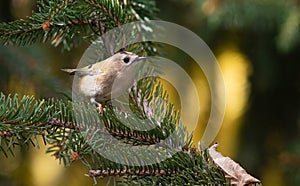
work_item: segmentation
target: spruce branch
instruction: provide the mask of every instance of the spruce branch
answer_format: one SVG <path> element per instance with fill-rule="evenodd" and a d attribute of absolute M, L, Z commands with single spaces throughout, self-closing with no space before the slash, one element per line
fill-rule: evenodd
<path fill-rule="evenodd" d="M 116 119 L 116 114 L 124 114 L 109 107 L 105 107 L 106 111 L 102 114 L 91 112 L 91 108 L 96 109 L 91 105 L 81 105 L 80 109 L 86 120 L 93 120 L 95 117 L 104 121 L 106 130 L 94 130 L 98 128 L 82 128 L 90 125 L 81 125 L 82 120 L 77 121 L 73 115 L 77 113 L 73 109 L 74 103 L 51 99 L 52 100 L 36 100 L 32 97 L 24 96 L 20 101 L 17 95 L 11 97 L 1 94 L 0 105 L 0 118 L 1 144 L 2 142 L 1 150 L 5 155 L 18 145 L 22 146 L 31 144 L 39 147 L 37 137 L 42 136 L 44 143 L 49 145 L 46 152 L 51 154 L 66 165 L 78 160 L 82 161 L 90 170 L 88 174 L 91 177 L 120 176 L 129 183 L 152 183 L 156 182 L 165 183 L 186 183 L 187 179 L 178 178 L 178 174 L 184 177 L 189 176 L 194 177 L 194 183 L 227 183 L 222 173 L 219 169 L 212 168 L 212 164 L 206 163 L 208 160 L 191 146 L 191 136 L 187 134 L 186 130 L 178 121 L 178 116 L 174 114 L 173 107 L 170 105 L 161 125 L 152 131 L 135 131 L 123 125 Z M 169 143 L 170 147 L 177 148 L 178 140 L 183 140 L 185 145 L 179 148 L 177 153 L 168 159 L 160 163 L 150 165 L 134 166 L 127 166 L 108 160 L 100 155 L 95 150 L 100 143 L 95 134 L 102 133 L 107 133 L 116 137 L 124 143 L 128 143 L 134 145 L 142 145 L 155 143 L 165 139 L 171 132 L 176 132 L 179 139 L 172 139 Z M 142 97 L 151 102 L 150 91 L 145 89 L 151 85 L 158 95 L 163 96 L 167 100 L 167 95 L 163 93 L 159 83 L 155 85 L 142 82 L 139 85 L 144 87 L 143 91 L 139 91 L 139 87 L 131 93 L 133 102 L 141 105 L 132 105 L 132 107 L 137 107 L 135 112 L 142 117 L 150 113 L 142 105 L 146 102 L 141 100 Z M 130 161 L 130 157 L 126 154 L 116 155 L 127 159 Z M 88 134 L 93 135 L 88 139 L 94 143 L 87 143 Z M 144 156 L 150 156 L 149 152 L 145 152 Z M 211 173 L 212 169 L 215 173 Z M 204 165 L 208 167 L 203 168 Z"/>
<path fill-rule="evenodd" d="M 63 48 L 68 50 L 80 44 L 84 38 L 91 40 L 93 40 L 103 34 L 110 29 L 117 27 L 134 20 L 136 21 L 155 18 L 153 14 L 155 8 L 153 5 L 155 1 L 130 1 L 130 4 L 125 4 L 121 1 L 97 0 L 76 0 L 78 1 L 68 0 L 61 1 L 59 0 L 51 1 L 37 0 L 37 12 L 33 12 L 32 16 L 25 20 L 18 20 L 6 23 L 0 23 L 0 42 L 5 45 L 13 44 L 20 46 L 29 45 L 38 42 L 44 42 L 51 41 L 51 44 L 55 46 L 63 45 Z"/>
<path fill-rule="evenodd" d="M 199 183 L 206 184 L 215 183 L 226 184 L 227 182 L 221 171 L 208 162 L 209 161 L 205 154 L 197 151 L 191 144 L 191 136 L 187 134 L 186 130 L 179 121 L 178 115 L 174 113 L 173 106 L 169 105 L 166 113 L 160 125 L 153 130 L 145 132 L 141 131 L 135 131 L 123 125 L 116 119 L 116 115 L 122 115 L 122 112 L 110 107 L 105 107 L 105 112 L 101 114 L 89 111 L 96 108 L 91 105 L 84 105 L 79 103 L 82 116 L 86 119 L 77 121 L 74 116 L 73 104 L 53 99 L 49 100 L 36 100 L 32 97 L 24 96 L 20 101 L 17 95 L 12 97 L 1 94 L 0 105 L 0 119 L 1 143 L 7 144 L 5 149 L 3 145 L 0 150 L 7 155 L 7 151 L 11 151 L 17 145 L 38 145 L 37 137 L 42 135 L 44 142 L 50 146 L 46 152 L 51 154 L 62 162 L 67 165 L 74 161 L 80 160 L 90 169 L 88 175 L 92 177 L 119 176 L 123 178 L 125 183 L 131 184 L 170 183 L 179 184 L 188 183 Z M 127 166 L 108 160 L 100 155 L 95 151 L 101 143 L 95 134 L 107 133 L 116 137 L 124 143 L 128 143 L 134 145 L 146 144 L 150 145 L 165 139 L 171 132 L 176 132 L 179 139 L 171 139 L 168 145 L 173 148 L 178 148 L 177 144 L 179 140 L 183 140 L 185 145 L 181 147 L 179 146 L 178 152 L 163 162 L 149 165 L 135 166 Z M 160 84 L 154 84 L 155 80 L 151 79 L 150 83 L 141 82 L 134 86 L 131 91 L 132 107 L 134 111 L 142 117 L 151 115 L 147 108 L 145 108 L 145 103 L 150 102 L 153 97 L 149 89 L 149 85 L 162 99 L 158 99 L 157 105 L 162 105 L 159 101 L 168 99 Z M 95 128 L 87 128 L 91 125 L 82 125 L 78 122 L 92 121 L 97 118 L 102 120 L 107 130 Z M 131 160 L 126 153 L 117 155 L 126 159 Z M 86 143 L 87 134 L 93 135 L 88 139 L 94 143 Z M 147 150 L 144 155 L 146 157 L 150 155 Z M 139 91 L 141 87 L 143 91 Z"/>
<path fill-rule="evenodd" d="M 160 184 L 164 185 L 167 184 L 182 185 L 186 184 L 197 185 L 201 184 L 206 185 L 230 185 L 228 181 L 224 178 L 224 173 L 221 171 L 209 161 L 207 153 L 207 149 L 201 152 L 194 147 L 185 147 L 182 151 L 178 153 L 170 159 L 163 162 L 158 165 L 154 165 L 147 167 L 138 168 L 132 167 L 123 167 L 123 169 L 105 170 L 101 169 L 95 170 L 94 169 L 90 170 L 88 175 L 91 177 L 119 176 L 123 178 L 122 182 L 128 185 L 153 185 Z"/>
<path fill-rule="evenodd" d="M 108 0 L 100 2 L 98 0 L 98 2 L 94 0 L 84 0 L 88 3 L 94 7 L 98 8 L 112 20 L 113 20 L 114 24 L 118 26 L 119 27 L 121 26 L 122 18 L 124 18 L 122 6 L 120 5 L 119 1 L 110 1 Z M 113 9 L 114 13 L 112 11 Z"/>

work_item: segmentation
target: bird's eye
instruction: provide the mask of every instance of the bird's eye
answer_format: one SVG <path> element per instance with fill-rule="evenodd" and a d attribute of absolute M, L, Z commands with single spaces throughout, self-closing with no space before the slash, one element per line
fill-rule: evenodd
<path fill-rule="evenodd" d="M 126 63 L 128 63 L 130 60 L 130 58 L 128 57 L 126 57 L 122 60 Z"/>

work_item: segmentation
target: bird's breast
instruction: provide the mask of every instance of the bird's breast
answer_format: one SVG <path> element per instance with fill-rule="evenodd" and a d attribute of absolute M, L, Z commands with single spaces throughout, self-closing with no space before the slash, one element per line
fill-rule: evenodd
<path fill-rule="evenodd" d="M 93 97 L 99 93 L 102 89 L 101 82 L 100 85 L 97 81 L 97 75 L 89 75 L 81 78 L 80 83 L 80 90 L 84 95 L 85 96 L 89 97 Z"/>

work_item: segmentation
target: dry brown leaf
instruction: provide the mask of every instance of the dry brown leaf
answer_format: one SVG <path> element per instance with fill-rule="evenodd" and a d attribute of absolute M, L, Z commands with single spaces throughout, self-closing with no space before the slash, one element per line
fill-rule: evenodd
<path fill-rule="evenodd" d="M 260 183 L 260 181 L 249 174 L 237 163 L 228 157 L 224 157 L 221 153 L 217 152 L 217 150 L 218 144 L 215 144 L 209 148 L 208 151 L 210 157 L 216 166 L 217 166 L 223 170 L 225 174 L 225 177 L 229 180 L 232 185 L 241 186 L 243 186 L 247 184 L 251 184 Z"/>

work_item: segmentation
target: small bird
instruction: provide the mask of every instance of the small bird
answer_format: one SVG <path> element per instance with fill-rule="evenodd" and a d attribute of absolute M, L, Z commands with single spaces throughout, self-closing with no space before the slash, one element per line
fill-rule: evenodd
<path fill-rule="evenodd" d="M 140 57 L 133 53 L 125 51 L 121 51 L 102 61 L 77 69 L 60 69 L 72 75 L 77 75 L 79 79 L 79 90 L 83 95 L 84 97 L 89 99 L 91 103 L 96 104 L 100 108 L 102 108 L 101 102 L 102 103 L 118 96 L 122 94 L 126 90 L 133 84 L 135 67 L 137 62 L 146 58 L 144 57 Z"/>

